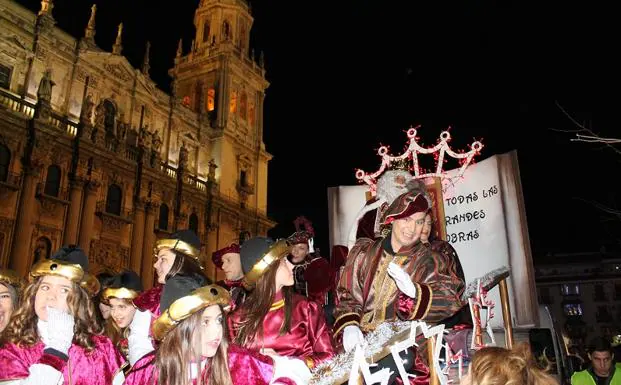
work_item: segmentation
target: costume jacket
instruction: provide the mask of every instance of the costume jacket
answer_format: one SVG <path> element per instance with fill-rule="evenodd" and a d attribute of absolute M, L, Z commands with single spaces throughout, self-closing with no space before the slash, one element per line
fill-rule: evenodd
<path fill-rule="evenodd" d="M 316 302 L 322 306 L 326 304 L 328 292 L 334 289 L 334 283 L 336 271 L 324 257 L 314 257 L 310 254 L 303 263 L 294 266 L 293 273 L 295 282 L 294 287 L 295 292 L 306 297 L 311 300 Z"/>
<path fill-rule="evenodd" d="M 248 293 L 246 289 L 242 285 L 243 278 L 238 280 L 222 280 L 217 282 L 216 284 L 227 289 L 236 308 L 242 305 Z"/>
<path fill-rule="evenodd" d="M 275 296 L 273 303 L 263 322 L 263 339 L 258 338 L 246 345 L 250 349 L 257 350 L 264 349 L 273 349 L 278 355 L 301 359 L 312 369 L 316 365 L 333 357 L 334 351 L 331 331 L 326 322 L 321 305 L 302 296 L 294 293 L 292 297 L 293 304 L 291 318 L 291 330 L 284 335 L 278 335 L 285 315 L 284 309 L 285 305 L 281 290 Z M 242 307 L 229 318 L 231 325 L 230 329 L 233 338 L 239 329 L 240 323 L 244 316 Z"/>
<path fill-rule="evenodd" d="M 271 357 L 259 354 L 233 344 L 230 344 L 228 348 L 228 365 L 233 385 L 244 385 L 248 384 L 265 385 L 276 382 L 280 384 L 293 384 L 293 381 L 285 378 L 279 378 L 273 381 L 274 371 L 273 359 Z M 155 353 L 152 352 L 140 359 L 132 368 L 126 378 L 124 385 L 154 385 L 158 384 L 158 371 L 155 365 Z M 205 382 L 209 377 L 209 367 L 205 366 L 202 371 L 202 375 Z"/>
<path fill-rule="evenodd" d="M 65 385 L 109 385 L 113 383 L 113 379 L 122 368 L 125 361 L 108 337 L 97 335 L 91 337 L 96 347 L 90 352 L 73 343 L 69 350 L 69 360 L 66 362 L 55 356 L 44 352 L 44 343 L 40 341 L 31 346 L 20 346 L 10 343 L 5 344 L 0 350 L 0 382 L 5 381 L 25 379 L 30 375 L 29 368 L 36 364 L 43 364 L 48 365 L 62 373 Z"/>
<path fill-rule="evenodd" d="M 437 255 L 431 248 L 419 242 L 395 252 L 390 245 L 391 234 L 385 237 L 374 240 L 366 238 L 358 239 L 349 254 L 337 287 L 338 302 L 335 309 L 335 319 L 334 328 L 335 336 L 339 337 L 344 327 L 348 325 L 358 325 L 364 333 L 373 330 L 383 322 L 401 320 L 422 320 L 429 323 L 434 323 L 454 314 L 462 307 L 461 295 L 465 284 L 454 271 L 454 264 L 447 264 L 442 256 Z M 411 298 L 400 292 L 394 281 L 387 273 L 389 262 L 394 262 L 410 275 L 416 288 L 416 298 Z"/>

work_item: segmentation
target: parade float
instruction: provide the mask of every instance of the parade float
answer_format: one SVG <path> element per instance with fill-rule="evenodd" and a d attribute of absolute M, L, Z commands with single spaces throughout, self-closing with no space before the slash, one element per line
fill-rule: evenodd
<path fill-rule="evenodd" d="M 455 151 L 450 147 L 451 135 L 449 130 L 442 131 L 435 145 L 427 147 L 420 144 L 418 136 L 419 126 L 407 130 L 408 142 L 404 153 L 393 155 L 387 146 L 381 146 L 377 152 L 381 161 L 379 169 L 373 172 L 355 170 L 359 185 L 331 187 L 328 191 L 330 246 L 345 246 L 350 249 L 361 233 L 359 227 L 363 221 L 377 233 L 377 219 L 387 206 L 387 199 L 377 185 L 382 175 L 392 169 L 406 170 L 416 179 L 423 181 L 433 202 L 434 232 L 436 237 L 450 243 L 457 253 L 462 266 L 466 285 L 462 298 L 469 311 L 472 322 L 469 332 L 465 333 L 467 341 L 458 343 L 450 337 L 453 331 L 441 324 L 431 325 L 419 321 L 387 322 L 366 335 L 364 344 L 347 353 L 343 353 L 314 369 L 311 384 L 392 384 L 399 378 L 402 383 L 408 383 L 413 376 L 406 371 L 407 358 L 403 356 L 409 346 L 417 346 L 424 340 L 427 345 L 425 350 L 431 374 L 430 384 L 457 384 L 467 369 L 468 360 L 476 350 L 492 345 L 510 348 L 518 341 L 532 342 L 534 331 L 544 331 L 547 359 L 554 364 L 553 372 L 562 377 L 563 350 L 548 310 L 538 305 L 524 203 L 516 151 L 492 156 L 480 162 L 474 163 L 483 148 L 481 141 L 474 141 L 466 151 Z M 421 165 L 423 157 L 431 157 L 435 165 L 426 171 Z M 452 170 L 444 170 L 448 157 L 458 165 Z M 367 220 L 368 212 L 377 211 L 374 225 Z M 390 365 L 377 365 L 389 361 Z"/>

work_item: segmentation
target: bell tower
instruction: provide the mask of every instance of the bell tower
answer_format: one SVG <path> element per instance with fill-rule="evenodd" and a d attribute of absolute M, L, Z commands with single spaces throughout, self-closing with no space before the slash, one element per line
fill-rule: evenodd
<path fill-rule="evenodd" d="M 201 0 L 194 17 L 196 32 L 188 52 L 184 52 L 184 45 L 180 42 L 174 66 L 169 72 L 173 79 L 173 91 L 176 102 L 197 113 L 208 122 L 209 150 L 211 159 L 216 166 L 215 177 L 219 196 L 225 197 L 239 208 L 237 228 L 224 230 L 221 226 L 218 233 L 230 232 L 216 242 L 222 244 L 237 239 L 242 232 L 250 232 L 251 236 L 262 235 L 275 224 L 267 219 L 267 165 L 272 156 L 266 152 L 263 140 L 263 107 L 265 91 L 270 84 L 266 81 L 262 53 L 258 59 L 253 49 L 249 47 L 253 19 L 249 5 L 245 0 Z"/>

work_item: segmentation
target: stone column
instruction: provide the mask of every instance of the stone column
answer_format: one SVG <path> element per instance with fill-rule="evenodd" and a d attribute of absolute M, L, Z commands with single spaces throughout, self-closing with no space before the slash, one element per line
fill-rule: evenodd
<path fill-rule="evenodd" d="M 144 203 L 141 199 L 134 200 L 134 219 L 132 233 L 130 264 L 130 268 L 139 275 L 141 274 L 142 260 L 144 229 L 145 220 Z"/>
<path fill-rule="evenodd" d="M 84 251 L 87 256 L 89 252 L 91 240 L 93 235 L 94 225 L 94 219 L 97 203 L 97 191 L 101 184 L 100 182 L 91 180 L 85 184 L 85 196 L 82 214 L 82 220 L 80 226 L 79 239 L 78 244 Z"/>
<path fill-rule="evenodd" d="M 159 205 L 155 203 L 149 203 L 145 209 L 146 217 L 144 231 L 144 239 L 143 244 L 141 276 L 144 288 L 152 288 L 154 271 L 153 265 L 154 261 L 152 257 L 153 255 L 153 250 L 155 242 L 154 226 L 155 220 L 155 214 Z"/>
<path fill-rule="evenodd" d="M 21 276 L 26 276 L 30 270 L 30 265 L 32 264 L 33 256 L 30 251 L 31 239 L 33 231 L 33 218 L 36 206 L 35 195 L 37 173 L 35 169 L 25 167 L 23 175 L 23 181 L 18 206 L 17 215 L 12 246 L 9 260 L 10 268 L 14 270 Z"/>
<path fill-rule="evenodd" d="M 80 210 L 82 205 L 82 201 L 84 182 L 82 179 L 77 179 L 70 182 L 70 204 L 64 234 L 63 245 L 77 244 L 78 240 L 78 233 L 80 218 Z"/>

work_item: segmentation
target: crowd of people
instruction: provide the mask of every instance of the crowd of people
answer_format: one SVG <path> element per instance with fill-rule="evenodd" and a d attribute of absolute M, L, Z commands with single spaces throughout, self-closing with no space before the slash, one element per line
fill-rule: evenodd
<path fill-rule="evenodd" d="M 387 172 L 383 186 L 391 191 L 384 205 L 368 211 L 358 224 L 360 233 L 353 247 L 336 246 L 329 260 L 316 253 L 313 246 L 314 230 L 305 218 L 296 219 L 296 232 L 286 239 L 256 237 L 221 248 L 210 257 L 226 278 L 212 284 L 201 266 L 201 241 L 193 231 L 183 230 L 156 242 L 153 261 L 158 283 L 146 291 L 135 271 L 123 271 L 111 276 L 92 276 L 87 255 L 77 246 L 66 246 L 34 265 L 25 279 L 6 270 L 0 271 L 0 384 L 76 385 L 145 384 L 179 385 L 308 384 L 313 368 L 342 352 L 350 352 L 382 323 L 403 320 L 421 320 L 431 324 L 450 322 L 463 308 L 464 275 L 457 255 L 449 243 L 434 237 L 432 203 L 422 183 Z M 536 366 L 526 346 L 514 349 L 484 348 L 476 353 L 463 384 L 552 384 L 554 380 Z M 415 358 L 407 369 L 413 376 L 411 384 L 428 384 L 430 372 L 423 345 L 411 348 Z M 575 385 L 591 384 L 586 379 L 593 378 L 596 384 L 617 384 L 617 374 L 608 382 L 601 382 L 600 351 L 593 353 L 593 371 L 577 375 Z"/>

